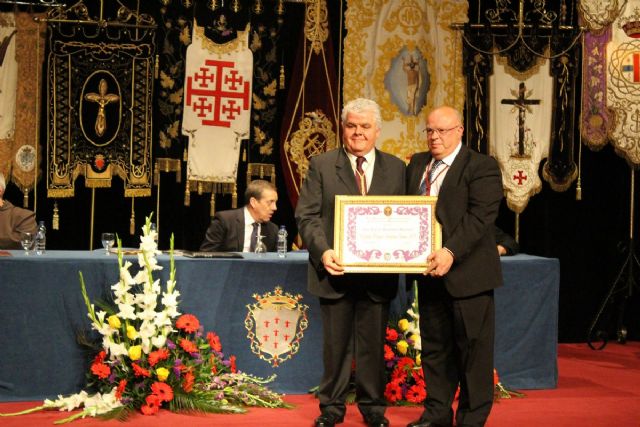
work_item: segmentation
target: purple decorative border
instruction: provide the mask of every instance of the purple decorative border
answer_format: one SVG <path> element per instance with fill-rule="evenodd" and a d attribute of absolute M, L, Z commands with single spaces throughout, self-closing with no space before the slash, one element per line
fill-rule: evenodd
<path fill-rule="evenodd" d="M 418 216 L 420 220 L 419 241 L 419 246 L 417 250 L 411 250 L 395 249 L 391 255 L 395 261 L 410 262 L 426 252 L 431 240 L 430 235 L 429 213 L 431 208 L 430 206 L 410 206 L 401 205 L 393 208 L 392 212 L 396 215 L 405 215 Z M 388 261 L 383 259 L 385 253 L 380 249 L 363 250 L 358 248 L 356 242 L 356 218 L 366 216 L 377 216 L 381 214 L 383 210 L 378 206 L 348 206 L 346 210 L 346 219 L 347 223 L 346 234 L 346 245 L 350 253 L 368 262 L 373 260 Z"/>

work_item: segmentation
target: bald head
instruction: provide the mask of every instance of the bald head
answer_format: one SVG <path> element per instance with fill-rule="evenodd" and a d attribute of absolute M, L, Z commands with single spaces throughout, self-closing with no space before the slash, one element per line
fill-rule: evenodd
<path fill-rule="evenodd" d="M 433 157 L 439 160 L 446 157 L 454 151 L 461 142 L 463 132 L 463 128 L 461 114 L 455 109 L 449 106 L 440 106 L 430 112 L 427 118 L 426 126 L 428 146 Z"/>

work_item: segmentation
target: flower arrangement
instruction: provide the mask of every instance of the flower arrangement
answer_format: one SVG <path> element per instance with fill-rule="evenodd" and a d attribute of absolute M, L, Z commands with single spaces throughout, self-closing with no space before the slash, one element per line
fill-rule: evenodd
<path fill-rule="evenodd" d="M 158 279 L 154 279 L 153 272 L 162 269 L 156 258 L 158 252 L 155 236 L 148 217 L 144 226 L 138 256 L 139 271 L 134 276 L 129 271 L 132 263 L 123 259 L 120 239 L 118 245 L 119 281 L 111 286 L 115 306 L 96 308 L 89 299 L 81 272 L 80 277 L 82 292 L 92 327 L 101 337 L 101 349 L 92 361 L 88 375 L 88 390 L 54 400 L 45 400 L 43 405 L 19 413 L 2 415 L 18 415 L 44 409 L 72 410 L 83 407 L 82 411 L 57 422 L 62 423 L 89 416 L 124 419 L 136 410 L 148 416 L 156 414 L 161 407 L 178 412 L 240 413 L 246 411 L 245 406 L 288 407 L 281 397 L 264 386 L 274 378 L 263 379 L 238 371 L 234 355 L 225 359 L 219 337 L 213 332 L 205 333 L 197 317 L 191 314 L 181 314 L 178 310 L 179 291 L 176 286 L 176 274 L 173 256 L 173 238 L 171 242 L 170 276 L 163 290 Z"/>
<path fill-rule="evenodd" d="M 406 311 L 407 316 L 396 321 L 391 320 L 387 327 L 384 347 L 385 369 L 387 381 L 384 394 L 388 402 L 395 405 L 414 405 L 421 404 L 426 397 L 425 382 L 421 365 L 421 346 L 417 300 L 417 288 L 414 284 L 414 304 Z"/>
<path fill-rule="evenodd" d="M 415 405 L 422 404 L 426 398 L 425 380 L 421 364 L 421 342 L 417 301 L 417 287 L 414 283 L 413 290 L 414 294 L 413 303 L 407 311 L 406 316 L 396 321 L 391 320 L 386 330 L 386 341 L 384 346 L 385 368 L 386 379 L 385 396 L 389 403 L 395 405 Z M 498 372 L 494 368 L 494 399 L 498 400 L 504 398 L 523 397 L 524 394 L 507 389 L 499 380 Z M 458 399 L 459 388 L 455 395 Z"/>

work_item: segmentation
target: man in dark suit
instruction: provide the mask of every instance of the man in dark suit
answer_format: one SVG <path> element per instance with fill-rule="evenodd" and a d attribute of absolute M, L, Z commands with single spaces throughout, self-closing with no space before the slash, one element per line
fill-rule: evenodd
<path fill-rule="evenodd" d="M 498 252 L 500 256 L 510 256 L 515 255 L 519 253 L 519 245 L 517 241 L 510 235 L 495 225 L 495 236 Z"/>
<path fill-rule="evenodd" d="M 308 290 L 320 298 L 321 315 L 323 324 L 323 374 L 318 392 L 321 414 L 315 421 L 315 427 L 329 427 L 342 422 L 345 414 L 345 404 L 354 360 L 357 405 L 368 426 L 383 427 L 389 424 L 384 415 L 386 407 L 384 392 L 384 361 L 383 348 L 390 302 L 397 293 L 398 274 L 374 274 L 344 273 L 344 268 L 333 249 L 335 195 L 403 195 L 405 190 L 405 163 L 396 157 L 375 149 L 375 143 L 381 131 L 380 107 L 373 101 L 360 98 L 346 104 L 342 112 L 342 147 L 312 158 L 306 178 L 303 183 L 295 214 L 298 227 L 303 242 L 309 250 Z"/>
<path fill-rule="evenodd" d="M 259 236 L 263 236 L 263 242 L 266 246 L 268 252 L 276 252 L 278 226 L 270 221 L 273 214 L 277 209 L 277 201 L 278 197 L 276 188 L 272 183 L 262 180 L 255 180 L 250 182 L 244 194 L 245 207 L 236 209 L 217 212 L 209 225 L 203 242 L 200 247 L 200 251 L 247 252 L 253 252 Z"/>
<path fill-rule="evenodd" d="M 37 225 L 35 219 L 35 212 L 15 206 L 8 201 L 3 199 L 6 186 L 4 175 L 0 172 L 0 249 L 20 249 L 21 232 L 27 232 L 31 233 L 35 236 L 37 229 Z"/>
<path fill-rule="evenodd" d="M 463 126 L 461 116 L 454 108 L 444 106 L 433 110 L 428 116 L 426 129 L 429 151 L 414 154 L 407 169 L 408 194 L 426 194 L 438 197 L 435 210 L 436 217 L 442 227 L 442 248 L 434 251 L 427 257 L 427 268 L 423 274 L 417 276 L 423 368 L 427 390 L 424 413 L 417 421 L 410 423 L 408 427 L 453 426 L 452 406 L 458 385 L 460 390 L 456 421 L 457 427 L 483 426 L 491 410 L 493 398 L 494 301 L 493 290 L 502 284 L 501 268 L 494 233 L 494 224 L 503 194 L 500 171 L 494 159 L 469 149 L 462 145 Z"/>

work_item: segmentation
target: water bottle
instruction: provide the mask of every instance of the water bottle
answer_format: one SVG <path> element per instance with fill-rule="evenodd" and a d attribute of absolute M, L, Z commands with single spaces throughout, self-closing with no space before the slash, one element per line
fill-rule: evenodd
<path fill-rule="evenodd" d="M 44 221 L 40 221 L 38 227 L 35 239 L 35 249 L 37 255 L 41 255 L 45 252 L 46 246 L 46 229 Z"/>
<path fill-rule="evenodd" d="M 287 247 L 287 238 L 288 234 L 285 226 L 281 225 L 277 235 L 277 249 L 278 257 L 282 258 L 286 257 Z"/>

